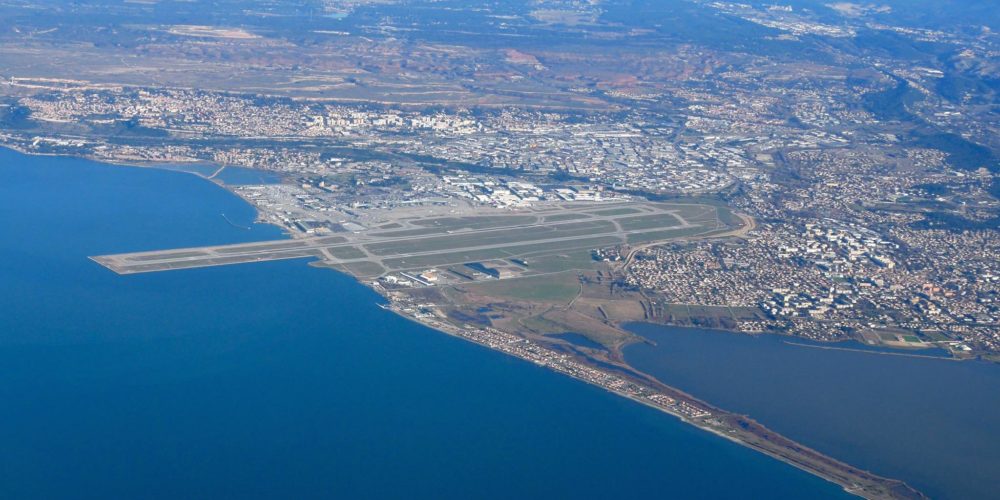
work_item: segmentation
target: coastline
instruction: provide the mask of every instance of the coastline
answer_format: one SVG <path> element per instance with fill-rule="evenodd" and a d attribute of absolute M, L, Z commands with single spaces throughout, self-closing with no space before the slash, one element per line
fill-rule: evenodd
<path fill-rule="evenodd" d="M 860 344 L 874 349 L 864 349 L 853 347 L 841 347 L 842 343 L 855 342 L 863 342 L 856 338 L 851 338 L 831 340 L 823 339 L 806 339 L 823 345 L 813 345 L 797 341 L 803 338 L 781 331 L 745 331 L 716 327 L 669 323 L 659 323 L 654 321 L 628 320 L 617 326 L 627 329 L 628 324 L 650 324 L 660 326 L 684 329 L 694 329 L 707 331 L 715 333 L 748 336 L 752 338 L 762 336 L 775 336 L 783 338 L 786 344 L 808 348 L 857 352 L 868 354 L 885 355 L 919 358 L 926 358 L 960 362 L 981 360 L 987 362 L 1000 363 L 1000 360 L 996 360 L 974 357 L 964 357 L 956 356 L 952 351 L 945 351 L 948 355 L 935 356 L 921 353 L 926 351 L 935 349 L 935 347 L 886 346 L 877 344 Z M 624 348 L 638 342 L 656 342 L 646 339 L 629 341 L 620 347 Z M 876 350 L 882 347 L 886 350 Z"/>
<path fill-rule="evenodd" d="M 868 354 L 909 357 L 913 358 L 932 359 L 950 361 L 966 361 L 974 358 L 960 358 L 952 356 L 937 356 L 922 354 L 903 352 L 895 352 L 868 350 L 848 347 L 841 347 L 834 345 L 812 345 L 786 340 L 785 341 L 783 341 L 787 344 L 801 347 L 828 350 L 834 350 L 854 352 L 858 352 Z"/>
<path fill-rule="evenodd" d="M 379 306 L 405 318 L 451 336 L 460 338 L 563 374 L 673 416 L 688 424 L 764 454 L 821 478 L 839 485 L 847 492 L 865 498 L 927 498 L 923 494 L 901 481 L 882 477 L 856 468 L 803 446 L 769 430 L 748 417 L 734 414 L 713 406 L 672 387 L 610 372 L 590 365 L 573 356 L 555 351 L 529 339 L 491 328 L 463 328 L 440 321 L 436 318 L 420 317 L 377 283 L 366 283 L 358 281 L 372 289 L 389 302 Z M 163 169 L 193 174 L 231 192 L 224 184 L 195 172 L 176 169 L 165 169 L 154 163 L 141 164 L 118 162 L 84 156 L 86 160 L 127 167 Z M 69 155 L 26 152 L 14 147 L 4 146 L 21 154 L 51 156 L 65 156 Z M 259 211 L 254 207 L 259 222 Z"/>
<path fill-rule="evenodd" d="M 491 328 L 460 327 L 439 321 L 432 317 L 421 317 L 405 303 L 401 303 L 377 283 L 366 284 L 389 302 L 379 307 L 439 332 L 468 341 L 576 379 L 672 416 L 687 424 L 751 449 L 840 486 L 848 493 L 864 498 L 874 499 L 893 498 L 928 498 L 903 481 L 883 477 L 864 471 L 804 446 L 770 430 L 747 416 L 734 414 L 713 406 L 675 388 L 662 384 L 611 373 L 588 365 L 567 354 L 556 352 L 528 339 Z"/>

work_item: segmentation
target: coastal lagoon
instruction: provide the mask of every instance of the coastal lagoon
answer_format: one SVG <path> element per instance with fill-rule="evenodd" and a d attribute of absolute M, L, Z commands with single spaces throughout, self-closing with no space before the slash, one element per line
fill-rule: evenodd
<path fill-rule="evenodd" d="M 815 449 L 872 472 L 905 481 L 933 498 L 972 499 L 996 498 L 1000 482 L 1000 365 L 979 361 L 959 361 L 838 349 L 872 349 L 853 342 L 830 345 L 774 335 L 751 336 L 720 331 L 633 324 L 630 330 L 657 343 L 629 345 L 624 352 L 629 363 L 661 381 L 728 410 L 749 415 L 770 428 Z M 882 350 L 898 354 L 928 355 L 925 351 Z"/>
<path fill-rule="evenodd" d="M 310 267 L 303 259 L 120 277 L 86 258 L 91 255 L 283 238 L 277 228 L 252 224 L 255 212 L 234 195 L 192 174 L 104 165 L 79 159 L 26 156 L 0 149 L 0 401 L 0 498 L 522 498 L 846 498 L 838 486 L 686 424 L 665 414 L 531 364 L 434 331 L 376 307 L 382 298 L 349 276 Z"/>

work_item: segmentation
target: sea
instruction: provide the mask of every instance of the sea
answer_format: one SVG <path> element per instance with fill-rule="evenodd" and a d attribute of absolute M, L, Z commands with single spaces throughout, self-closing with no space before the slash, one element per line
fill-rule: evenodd
<path fill-rule="evenodd" d="M 1000 365 L 983 361 L 956 361 L 943 357 L 941 352 L 876 349 L 854 342 L 826 344 L 775 335 L 754 336 L 711 330 L 633 324 L 630 330 L 656 343 L 627 346 L 624 356 L 630 364 L 662 381 L 730 411 L 747 414 L 777 432 L 848 463 L 882 475 L 900 479 L 935 499 L 1000 499 Z"/>
<path fill-rule="evenodd" d="M 848 498 L 841 487 L 688 425 L 668 415 L 534 365 L 421 326 L 378 307 L 383 299 L 353 278 L 297 260 L 120 276 L 87 259 L 102 254 L 286 238 L 276 227 L 254 224 L 255 209 L 224 189 L 191 173 L 108 165 L 80 159 L 25 155 L 0 149 L 0 498 L 31 499 L 483 498 L 817 498 Z"/>

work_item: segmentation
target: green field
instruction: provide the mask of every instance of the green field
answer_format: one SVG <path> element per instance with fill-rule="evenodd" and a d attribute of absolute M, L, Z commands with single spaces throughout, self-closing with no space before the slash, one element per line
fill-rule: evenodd
<path fill-rule="evenodd" d="M 486 249 L 464 252 L 456 252 L 400 258 L 392 258 L 383 260 L 383 264 L 388 268 L 397 270 L 435 267 L 453 264 L 457 264 L 510 257 L 510 254 L 501 249 Z"/>
<path fill-rule="evenodd" d="M 482 229 L 530 224 L 537 221 L 537 217 L 532 215 L 503 215 L 499 216 L 479 216 L 457 217 L 445 217 L 429 219 L 415 220 L 410 223 L 416 226 L 440 228 L 447 230 L 470 229 Z"/>
<path fill-rule="evenodd" d="M 542 226 L 536 226 L 469 233 L 460 233 L 449 235 L 407 239 L 407 240 L 368 244 L 364 247 L 373 254 L 383 256 L 439 251 L 446 251 L 450 249 L 479 247 L 490 245 L 500 245 L 512 242 L 527 242 L 546 239 L 583 236 L 608 232 L 613 230 L 613 223 L 606 221 L 584 221 Z"/>
<path fill-rule="evenodd" d="M 342 265 L 348 272 L 360 278 L 367 278 L 376 277 L 384 273 L 385 269 L 380 265 L 376 263 L 367 261 L 360 261 L 344 264 Z"/>
<path fill-rule="evenodd" d="M 653 242 L 662 240 L 664 241 L 672 239 L 692 236 L 702 234 L 706 232 L 706 228 L 696 226 L 694 227 L 645 232 L 632 234 L 628 236 L 628 243 L 633 245 Z"/>
<path fill-rule="evenodd" d="M 630 231 L 662 228 L 681 225 L 681 221 L 672 215 L 666 214 L 656 214 L 654 215 L 649 215 L 621 218 L 617 220 L 623 230 Z"/>
<path fill-rule="evenodd" d="M 563 273 L 559 274 L 528 277 L 517 279 L 491 281 L 467 286 L 471 289 L 493 297 L 505 297 L 521 300 L 547 302 L 568 303 L 579 293 L 580 287 L 576 273 Z"/>
<path fill-rule="evenodd" d="M 589 257 L 589 250 L 611 246 L 621 243 L 620 238 L 613 236 L 602 236 L 599 237 L 569 240 L 565 241 L 534 244 L 519 245 L 506 247 L 514 256 L 527 256 L 529 257 L 579 249 L 586 249 Z"/>
<path fill-rule="evenodd" d="M 365 254 L 360 250 L 354 247 L 346 246 L 348 247 L 331 247 L 327 249 L 330 254 L 339 259 L 346 260 L 360 259 L 365 257 Z"/>
<path fill-rule="evenodd" d="M 552 254 L 533 257 L 529 257 L 530 270 L 542 273 L 556 272 L 568 270 L 583 270 L 593 268 L 594 262 L 590 250 L 575 250 L 557 254 Z"/>
<path fill-rule="evenodd" d="M 547 215 L 543 218 L 545 222 L 559 222 L 571 220 L 587 219 L 589 216 L 585 214 L 579 213 L 566 213 L 562 214 Z"/>
<path fill-rule="evenodd" d="M 641 211 L 635 208 L 624 207 L 620 208 L 608 209 L 587 212 L 594 215 L 605 216 L 614 216 L 641 213 Z"/>

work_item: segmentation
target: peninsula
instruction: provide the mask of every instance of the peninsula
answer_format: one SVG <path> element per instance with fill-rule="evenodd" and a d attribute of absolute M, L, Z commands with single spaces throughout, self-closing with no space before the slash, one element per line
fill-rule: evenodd
<path fill-rule="evenodd" d="M 92 260 L 122 275 L 310 257 L 315 265 L 348 273 L 368 284 L 388 301 L 384 308 L 447 334 L 532 362 L 675 416 L 685 422 L 768 455 L 843 486 L 846 491 L 867 498 L 924 498 L 920 493 L 900 481 L 884 478 L 851 466 L 781 436 L 748 417 L 730 413 L 666 385 L 624 363 L 621 350 L 627 344 L 643 340 L 623 330 L 620 324 L 631 321 L 654 321 L 652 304 L 638 292 L 622 289 L 621 277 L 640 249 L 671 241 L 738 236 L 753 227 L 752 219 L 721 206 L 692 203 L 657 203 L 619 199 L 608 201 L 540 203 L 529 209 L 492 209 L 456 204 L 420 210 L 369 211 L 366 225 L 324 236 L 299 233 L 292 239 L 243 244 L 95 256 Z M 604 344 L 606 348 L 587 348 L 562 339 L 557 335 L 566 332 L 580 333 Z M 272 221 L 280 215 L 261 211 L 261 221 Z M 614 248 L 616 258 L 610 260 L 602 248 Z M 572 295 L 570 303 L 559 305 L 561 295 Z M 259 191 L 236 187 L 244 196 Z"/>

